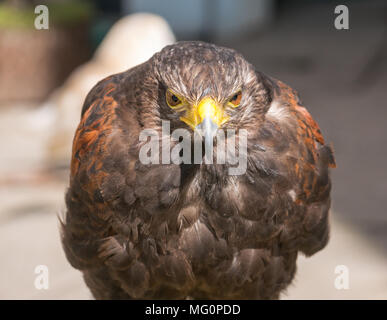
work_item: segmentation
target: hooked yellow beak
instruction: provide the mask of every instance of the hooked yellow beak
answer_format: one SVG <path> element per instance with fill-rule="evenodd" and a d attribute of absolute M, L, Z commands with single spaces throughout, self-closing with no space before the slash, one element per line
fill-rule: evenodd
<path fill-rule="evenodd" d="M 224 113 L 223 108 L 216 103 L 215 100 L 209 97 L 206 97 L 201 100 L 198 105 L 194 105 L 193 107 L 188 110 L 185 116 L 179 119 L 189 125 L 192 129 L 197 130 L 202 136 L 212 138 L 216 134 L 216 130 L 228 120 L 228 118 Z"/>

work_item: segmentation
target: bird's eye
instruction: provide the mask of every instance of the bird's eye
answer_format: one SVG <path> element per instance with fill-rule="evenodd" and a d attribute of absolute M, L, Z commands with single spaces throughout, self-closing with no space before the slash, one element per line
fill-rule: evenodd
<path fill-rule="evenodd" d="M 233 107 L 238 107 L 240 104 L 242 96 L 242 92 L 240 91 L 239 91 L 233 95 L 229 100 L 229 104 Z"/>
<path fill-rule="evenodd" d="M 180 98 L 175 95 L 177 94 L 175 94 L 169 90 L 167 90 L 166 93 L 166 100 L 168 105 L 172 108 L 178 107 L 178 106 L 182 104 L 182 102 Z"/>

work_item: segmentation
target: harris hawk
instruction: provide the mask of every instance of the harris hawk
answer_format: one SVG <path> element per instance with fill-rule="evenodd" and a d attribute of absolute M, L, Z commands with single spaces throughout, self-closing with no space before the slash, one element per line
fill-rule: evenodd
<path fill-rule="evenodd" d="M 285 84 L 258 71 L 234 50 L 202 42 L 178 42 L 163 49 L 146 62 L 124 72 L 110 76 L 96 84 L 85 99 L 80 123 L 74 136 L 69 189 L 66 194 L 67 211 L 61 226 L 63 248 L 72 267 L 82 271 L 86 283 L 96 299 L 277 299 L 282 291 L 290 284 L 295 274 L 298 252 L 309 256 L 325 247 L 329 236 L 330 181 L 329 168 L 335 167 L 333 152 L 325 143 L 319 127 L 302 104 L 296 92 Z M 183 163 L 145 164 L 139 160 L 140 147 L 139 135 L 145 128 L 160 132 L 162 121 L 169 121 L 171 130 L 186 129 L 193 133 L 201 129 L 203 137 L 220 129 L 234 129 L 236 136 L 241 129 L 247 132 L 247 166 L 244 174 L 230 175 L 227 170 L 230 164 Z"/>

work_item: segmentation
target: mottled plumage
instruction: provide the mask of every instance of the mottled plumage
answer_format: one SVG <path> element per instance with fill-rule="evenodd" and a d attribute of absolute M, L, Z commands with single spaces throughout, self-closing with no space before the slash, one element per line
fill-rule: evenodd
<path fill-rule="evenodd" d="M 66 197 L 67 212 L 62 228 L 63 245 L 68 259 L 74 268 L 80 269 L 95 298 L 104 299 L 139 298 L 183 299 L 189 297 L 197 299 L 276 299 L 294 278 L 298 251 L 310 256 L 324 247 L 329 239 L 328 213 L 330 205 L 330 182 L 328 168 L 335 166 L 332 150 L 325 144 L 318 125 L 302 105 L 296 92 L 283 83 L 258 72 L 235 51 L 200 42 L 181 42 L 165 48 L 146 62 L 125 72 L 108 77 L 97 84 L 88 95 L 83 107 L 81 121 L 74 137 L 70 184 Z M 225 110 L 230 119 L 223 125 L 225 129 L 248 130 L 247 172 L 239 176 L 227 175 L 227 164 L 175 164 L 143 165 L 139 160 L 139 132 L 147 127 L 161 132 L 161 120 L 171 120 L 171 129 L 190 127 L 179 119 L 179 114 L 167 105 L 164 95 L 167 89 L 173 90 L 193 105 L 208 95 L 222 105 L 237 89 L 242 91 L 242 99 L 239 108 Z"/>

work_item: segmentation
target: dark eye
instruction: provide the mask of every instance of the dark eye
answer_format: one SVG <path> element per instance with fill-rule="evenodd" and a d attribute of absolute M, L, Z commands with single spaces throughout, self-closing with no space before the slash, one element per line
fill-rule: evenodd
<path fill-rule="evenodd" d="M 229 103 L 234 107 L 238 107 L 240 104 L 242 96 L 242 92 L 240 91 L 236 93 L 229 99 Z"/>
<path fill-rule="evenodd" d="M 167 90 L 166 93 L 166 100 L 168 105 L 173 108 L 178 106 L 182 103 L 180 99 L 173 93 L 169 90 Z"/>

